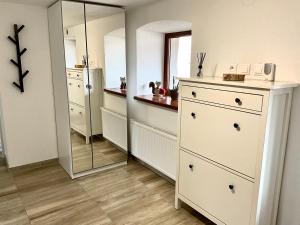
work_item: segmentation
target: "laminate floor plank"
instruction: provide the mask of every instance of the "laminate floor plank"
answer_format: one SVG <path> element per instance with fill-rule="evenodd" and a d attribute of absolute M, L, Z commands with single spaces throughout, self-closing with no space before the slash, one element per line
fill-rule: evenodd
<path fill-rule="evenodd" d="M 81 135 L 74 131 L 71 134 L 72 151 L 73 163 L 73 169 L 74 173 L 77 173 L 85 171 L 92 169 L 93 165 L 92 164 L 92 156 L 93 158 L 92 152 L 92 148 L 90 144 L 86 144 L 86 139 Z"/>
<path fill-rule="evenodd" d="M 86 144 L 86 140 L 84 136 L 81 135 L 74 130 L 71 135 L 72 149 L 73 165 L 73 169 L 74 173 L 77 173 L 89 170 L 93 168 L 98 168 L 122 162 L 127 161 L 127 154 L 126 154 L 120 150 L 110 142 L 104 138 L 100 136 L 93 136 L 93 142 L 91 147 L 91 144 Z"/>
<path fill-rule="evenodd" d="M 65 207 L 68 207 L 73 205 L 78 204 L 89 199 L 88 195 L 86 193 L 81 186 L 74 182 L 70 181 L 71 182 L 66 182 L 48 186 L 49 187 L 44 187 L 40 189 L 36 189 L 32 191 L 21 191 L 20 196 L 22 200 L 25 207 L 27 213 L 30 219 L 34 219 L 36 218 L 61 209 Z"/>
<path fill-rule="evenodd" d="M 106 225 L 110 225 L 113 223 L 102 210 L 96 202 L 89 200 L 73 205 L 43 216 L 33 220 L 31 222 L 32 225 L 55 225 L 59 224 L 66 225 L 89 225 L 93 224 Z"/>
<path fill-rule="evenodd" d="M 12 175 L 7 171 L 0 171 L 0 197 L 3 196 L 10 194 L 16 193 L 17 192 L 17 188 L 13 179 Z"/>
<path fill-rule="evenodd" d="M 80 178 L 72 181 L 58 163 L 53 161 L 42 165 L 36 165 L 20 168 L 3 173 L 4 170 L 0 171 L 0 181 L 8 180 L 7 185 L 15 185 L 11 190 L 13 194 L 9 190 L 5 196 L 0 197 L 0 225 L 25 225 L 29 224 L 36 225 L 157 225 L 161 224 L 166 225 L 209 225 L 214 224 L 185 205 L 179 211 L 174 208 L 175 186 L 156 174 L 136 161 L 130 160 L 127 166 L 121 167 Z M 1 183 L 0 188 L 0 194 L 2 185 L 4 191 L 6 186 Z M 106 153 L 111 155 L 109 148 Z"/>
<path fill-rule="evenodd" d="M 6 162 L 0 150 L 0 172 L 7 171 Z"/>
<path fill-rule="evenodd" d="M 30 221 L 25 211 L 24 207 L 20 198 L 18 194 L 12 194 L 0 197 L 0 224 L 3 225 L 29 225 Z"/>
<path fill-rule="evenodd" d="M 29 191 L 37 189 L 41 189 L 41 188 L 50 186 L 54 184 L 63 183 L 71 180 L 68 176 L 66 172 L 59 166 L 57 161 L 52 161 L 54 162 L 50 162 L 45 165 L 37 165 L 25 167 L 23 167 L 16 169 L 12 169 L 11 171 L 13 175 L 15 182 L 19 191 Z"/>
<path fill-rule="evenodd" d="M 17 188 L 13 179 L 13 178 L 12 174 L 8 171 L 4 157 L 3 158 L 1 151 L 0 153 L 0 197 L 3 196 L 10 194 L 16 193 L 17 192 Z"/>

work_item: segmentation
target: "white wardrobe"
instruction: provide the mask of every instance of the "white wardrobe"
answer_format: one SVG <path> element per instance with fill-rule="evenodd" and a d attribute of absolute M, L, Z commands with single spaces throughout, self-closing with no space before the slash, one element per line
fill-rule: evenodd
<path fill-rule="evenodd" d="M 88 2 L 58 1 L 48 8 L 49 27 L 53 83 L 57 135 L 59 159 L 60 164 L 72 178 L 76 178 L 88 174 L 127 164 L 127 153 L 118 149 L 115 145 L 104 138 L 102 129 L 103 121 L 101 110 L 103 106 L 104 90 L 104 74 L 102 69 L 101 56 L 102 52 L 103 36 L 111 31 L 106 27 L 109 27 L 116 14 L 120 15 L 124 20 L 114 24 L 118 27 L 125 27 L 125 14 L 123 7 L 98 3 Z M 65 40 L 71 40 L 75 43 L 73 51 L 66 51 Z M 72 53 L 75 54 L 69 62 L 67 56 Z M 75 65 L 70 68 L 70 61 L 75 62 Z M 107 24 L 103 23 L 107 20 Z"/>

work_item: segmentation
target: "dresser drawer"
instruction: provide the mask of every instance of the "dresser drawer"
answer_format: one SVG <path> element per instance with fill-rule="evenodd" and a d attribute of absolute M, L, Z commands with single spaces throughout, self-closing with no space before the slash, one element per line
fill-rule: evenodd
<path fill-rule="evenodd" d="M 196 87 L 183 85 L 181 91 L 182 91 L 181 95 L 183 98 L 187 98 L 197 100 L 219 104 L 245 109 L 257 111 L 262 112 L 263 96 L 261 95 L 252 94 L 248 93 L 244 93 L 214 89 Z"/>
<path fill-rule="evenodd" d="M 257 154 L 259 147 L 260 140 L 261 116 L 253 114 L 237 111 L 209 105 L 191 102 L 183 100 L 182 103 L 181 115 L 180 146 L 196 153 L 216 162 L 253 178 L 255 177 L 256 162 Z"/>
<path fill-rule="evenodd" d="M 249 225 L 251 212 L 253 189 L 254 185 L 253 183 L 233 174 L 211 164 L 201 159 L 180 150 L 179 189 L 179 194 L 188 199 L 218 219 L 226 224 L 235 225 Z"/>
<path fill-rule="evenodd" d="M 84 85 L 83 81 L 74 79 L 68 79 L 68 89 L 69 101 L 73 103 L 75 103 L 84 107 L 85 105 L 85 98 L 88 93 L 85 93 Z"/>
<path fill-rule="evenodd" d="M 67 78 L 70 78 L 83 80 L 83 72 L 81 71 L 71 70 L 67 70 Z"/>
<path fill-rule="evenodd" d="M 86 133 L 86 118 L 85 109 L 76 105 L 72 104 L 70 104 L 70 116 L 71 128 L 75 129 L 76 130 L 81 132 L 82 133 Z"/>

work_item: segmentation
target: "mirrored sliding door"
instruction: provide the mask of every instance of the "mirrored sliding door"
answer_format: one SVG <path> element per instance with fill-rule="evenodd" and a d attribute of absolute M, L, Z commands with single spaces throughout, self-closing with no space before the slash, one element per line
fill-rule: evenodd
<path fill-rule="evenodd" d="M 127 109 L 126 86 L 126 64 L 125 41 L 125 14 L 123 8 L 99 3 L 61 0 L 48 7 L 48 14 L 53 80 L 59 160 L 64 169 L 74 178 L 103 169 L 127 164 Z"/>
<path fill-rule="evenodd" d="M 126 64 L 125 41 L 125 14 L 122 8 L 104 6 L 93 4 L 85 4 L 86 28 L 88 62 L 90 102 L 91 122 L 91 138 L 93 154 L 93 168 L 99 168 L 127 161 L 127 120 L 126 97 Z"/>
<path fill-rule="evenodd" d="M 73 172 L 74 174 L 90 170 L 93 168 L 92 151 L 92 147 L 90 139 L 91 135 L 90 114 L 90 98 L 88 86 L 89 86 L 89 74 L 87 64 L 86 37 L 85 34 L 85 13 L 84 4 L 75 2 L 63 1 L 62 6 L 64 37 L 66 71 L 66 74 L 68 91 L 70 123 L 71 128 L 70 133 L 72 150 L 72 156 Z"/>

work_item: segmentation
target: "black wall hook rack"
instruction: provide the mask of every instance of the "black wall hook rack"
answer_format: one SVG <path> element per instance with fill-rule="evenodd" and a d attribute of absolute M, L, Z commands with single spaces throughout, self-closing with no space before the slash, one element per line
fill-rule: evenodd
<path fill-rule="evenodd" d="M 27 70 L 23 73 L 21 56 L 28 50 L 25 48 L 22 50 L 20 50 L 19 33 L 23 30 L 25 26 L 23 25 L 22 24 L 19 28 L 17 24 L 14 24 L 14 38 L 13 38 L 10 36 L 8 36 L 8 38 L 16 47 L 17 58 L 17 62 L 13 59 L 9 60 L 18 68 L 19 76 L 19 83 L 13 82 L 13 86 L 14 84 L 21 92 L 22 94 L 24 91 L 24 81 L 23 83 L 24 78 L 28 75 L 29 71 Z"/>

